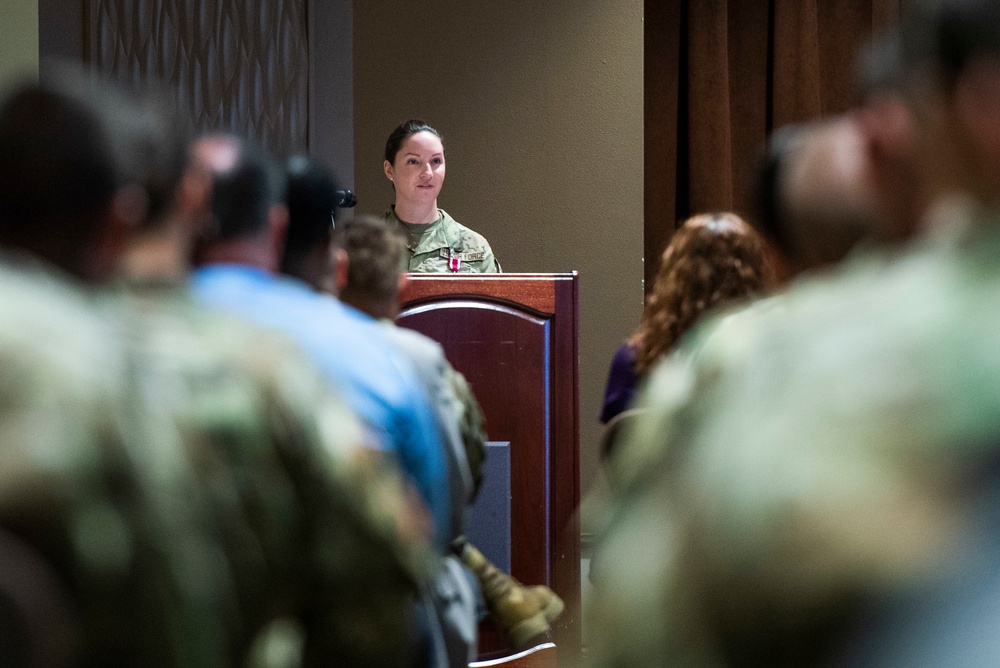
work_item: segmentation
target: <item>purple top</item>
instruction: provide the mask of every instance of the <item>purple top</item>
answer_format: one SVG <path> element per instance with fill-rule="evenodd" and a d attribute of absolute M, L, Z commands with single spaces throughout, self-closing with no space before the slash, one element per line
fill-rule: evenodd
<path fill-rule="evenodd" d="M 618 414 L 628 409 L 631 404 L 638 385 L 638 379 L 635 368 L 637 349 L 628 343 L 624 343 L 617 351 L 612 361 L 606 387 L 604 401 L 600 417 L 600 423 L 605 424 Z"/>

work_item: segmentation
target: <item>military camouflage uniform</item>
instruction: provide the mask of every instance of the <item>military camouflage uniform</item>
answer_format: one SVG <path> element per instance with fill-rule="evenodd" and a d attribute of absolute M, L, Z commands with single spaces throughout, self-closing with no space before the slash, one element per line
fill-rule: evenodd
<path fill-rule="evenodd" d="M 482 472 L 486 454 L 485 444 L 487 440 L 485 418 L 481 407 L 464 375 L 449 365 L 447 376 L 456 401 L 454 410 L 457 417 L 459 431 L 472 478 L 472 486 L 470 504 L 477 497 L 482 483 Z"/>
<path fill-rule="evenodd" d="M 475 499 L 481 484 L 483 462 L 485 458 L 485 443 L 487 439 L 482 411 L 464 376 L 449 363 L 440 344 L 418 332 L 384 321 L 386 333 L 411 362 L 434 410 L 436 423 L 448 456 L 452 512 L 451 539 L 461 534 L 465 507 Z"/>
<path fill-rule="evenodd" d="M 460 224 L 444 211 L 439 208 L 439 217 L 436 221 L 423 225 L 414 225 L 401 222 L 391 207 L 384 216 L 388 222 L 398 225 L 406 235 L 408 252 L 407 271 L 415 273 L 494 273 L 502 270 L 485 237 Z"/>
<path fill-rule="evenodd" d="M 184 587 L 184 553 L 212 550 L 188 523 L 159 524 L 153 511 L 158 499 L 145 484 L 152 468 L 137 459 L 122 408 L 126 402 L 123 380 L 124 342 L 110 323 L 99 316 L 91 295 L 54 270 L 23 258 L 5 256 L 0 269 L 0 354 L 3 377 L 0 389 L 0 527 L 3 533 L 1 594 L 5 602 L 41 625 L 23 632 L 44 646 L 34 648 L 36 665 L 121 666 L 225 665 L 218 638 L 223 637 L 215 614 L 198 610 L 199 593 Z M 2 642 L 5 662 L 12 662 L 9 650 L 20 638 L 7 636 L 11 625 L 4 623 Z M 200 633 L 191 636 L 187 625 L 201 624 Z M 17 578 L 19 570 L 36 576 Z"/>
<path fill-rule="evenodd" d="M 453 541 L 464 533 L 465 507 L 475 499 L 481 481 L 486 437 L 482 412 L 465 379 L 447 360 L 440 344 L 422 334 L 385 320 L 383 324 L 388 337 L 410 361 L 434 411 L 436 425 L 447 455 L 451 513 L 448 540 Z M 436 611 L 434 615 L 440 622 L 441 633 L 435 636 L 434 645 L 443 661 L 449 665 L 466 665 L 476 658 L 478 640 L 477 627 L 483 605 L 479 584 L 471 571 L 453 554 L 445 554 L 429 597 Z"/>
<path fill-rule="evenodd" d="M 1000 420 L 1000 219 L 968 224 L 968 213 L 946 213 L 947 229 L 897 258 L 872 255 L 856 258 L 834 278 L 805 281 L 757 311 L 705 327 L 683 345 L 686 351 L 656 368 L 638 404 L 648 411 L 621 453 L 627 461 L 616 465 L 617 495 L 609 509 L 593 573 L 590 661 L 593 666 L 728 665 L 810 665 L 838 655 L 837 634 L 862 604 L 941 580 L 951 557 L 971 544 L 969 518 L 984 488 L 996 485 Z"/>
<path fill-rule="evenodd" d="M 134 285 L 108 302 L 129 340 L 130 377 L 143 447 L 152 470 L 149 488 L 160 492 L 159 522 L 195 526 L 215 539 L 211 554 L 190 554 L 188 585 L 203 597 L 202 611 L 214 611 L 225 623 L 226 654 L 234 665 L 250 652 L 254 665 L 326 665 L 333 656 L 346 665 L 397 666 L 412 648 L 410 599 L 429 571 L 429 537 L 410 524 L 399 477 L 377 470 L 356 445 L 360 433 L 355 419 L 329 393 L 325 384 L 284 340 L 239 321 L 212 313 L 175 285 L 152 282 Z M 184 620 L 195 638 L 195 619 Z"/>

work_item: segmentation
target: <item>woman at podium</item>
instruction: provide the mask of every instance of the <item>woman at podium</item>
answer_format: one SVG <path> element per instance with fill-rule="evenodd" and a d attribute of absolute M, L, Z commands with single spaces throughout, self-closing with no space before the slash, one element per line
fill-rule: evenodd
<path fill-rule="evenodd" d="M 500 272 L 500 267 L 487 240 L 481 235 L 455 221 L 451 216 L 437 206 L 437 201 L 445 176 L 445 160 L 443 144 L 439 132 L 422 120 L 409 120 L 395 128 L 389 136 L 385 149 L 384 172 L 394 188 L 395 200 L 386 215 L 386 220 L 400 227 L 406 233 L 408 254 L 408 271 L 423 273 L 483 273 Z"/>

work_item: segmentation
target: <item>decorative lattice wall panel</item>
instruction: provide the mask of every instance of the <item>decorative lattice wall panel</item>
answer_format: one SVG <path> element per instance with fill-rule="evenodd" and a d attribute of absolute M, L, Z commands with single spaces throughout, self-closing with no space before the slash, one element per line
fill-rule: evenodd
<path fill-rule="evenodd" d="M 307 149 L 308 125 L 308 58 L 306 0 L 90 0 L 87 7 L 88 39 L 85 48 L 88 64 L 116 79 L 135 83 L 153 76 L 165 82 L 180 96 L 181 107 L 189 110 L 195 127 L 202 131 L 225 130 L 251 137 L 278 154 Z"/>

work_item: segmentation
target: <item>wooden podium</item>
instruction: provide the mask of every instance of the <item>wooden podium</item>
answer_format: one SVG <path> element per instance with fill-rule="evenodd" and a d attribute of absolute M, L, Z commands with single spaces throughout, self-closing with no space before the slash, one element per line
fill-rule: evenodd
<path fill-rule="evenodd" d="M 489 440 L 509 447 L 509 466 L 499 495 L 501 503 L 509 502 L 509 536 L 496 536 L 509 547 L 510 574 L 525 584 L 547 584 L 565 601 L 567 609 L 554 626 L 554 638 L 560 665 L 577 666 L 580 662 L 581 645 L 580 626 L 579 463 L 577 273 L 565 274 L 489 274 L 467 275 L 411 274 L 403 295 L 399 324 L 417 330 L 441 343 L 451 364 L 467 377 L 484 411 Z M 508 654 L 497 636 L 484 629 L 480 641 L 480 658 L 491 659 Z M 481 498 L 477 503 L 492 503 Z"/>

